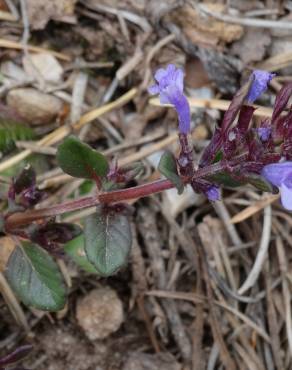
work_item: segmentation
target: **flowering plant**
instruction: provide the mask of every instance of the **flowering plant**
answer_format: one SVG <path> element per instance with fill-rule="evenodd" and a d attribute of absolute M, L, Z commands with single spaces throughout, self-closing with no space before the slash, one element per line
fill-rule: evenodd
<path fill-rule="evenodd" d="M 77 258 L 73 249 L 66 250 L 83 267 L 102 276 L 108 276 L 114 273 L 126 263 L 131 247 L 131 231 L 129 221 L 130 210 L 125 201 L 143 197 L 176 187 L 180 194 L 189 183 L 195 192 L 204 194 L 211 201 L 219 200 L 222 186 L 252 185 L 261 191 L 275 193 L 280 189 L 282 203 L 285 208 L 292 211 L 292 111 L 291 106 L 286 110 L 292 91 L 292 83 L 283 87 L 276 99 L 272 117 L 262 121 L 258 127 L 253 127 L 252 120 L 255 108 L 252 104 L 266 89 L 274 75 L 264 71 L 254 71 L 245 85 L 237 92 L 223 118 L 222 124 L 215 129 L 209 144 L 203 151 L 199 163 L 195 163 L 193 157 L 193 147 L 190 139 L 191 123 L 191 114 L 188 100 L 183 91 L 183 71 L 170 64 L 166 69 L 159 69 L 155 75 L 155 84 L 149 88 L 150 95 L 158 94 L 162 104 L 171 104 L 178 114 L 180 151 L 178 158 L 168 151 L 162 155 L 158 168 L 164 179 L 132 187 L 125 186 L 141 172 L 141 164 L 134 164 L 128 167 L 119 167 L 118 163 L 109 164 L 107 158 L 73 136 L 67 137 L 57 150 L 57 161 L 63 171 L 74 177 L 94 180 L 97 191 L 96 195 L 41 209 L 32 209 L 44 195 L 37 189 L 34 171 L 30 168 L 25 168 L 19 176 L 13 180 L 8 195 L 8 211 L 2 216 L 3 232 L 19 237 L 19 244 L 10 256 L 6 273 L 9 283 L 21 300 L 26 304 L 40 309 L 52 311 L 60 310 L 64 306 L 66 298 L 66 289 L 58 266 L 53 257 L 61 254 L 63 245 L 77 236 L 83 240 L 85 256 Z M 78 225 L 63 222 L 57 223 L 54 219 L 57 215 L 92 206 L 96 207 L 95 213 L 85 218 L 83 231 Z"/>

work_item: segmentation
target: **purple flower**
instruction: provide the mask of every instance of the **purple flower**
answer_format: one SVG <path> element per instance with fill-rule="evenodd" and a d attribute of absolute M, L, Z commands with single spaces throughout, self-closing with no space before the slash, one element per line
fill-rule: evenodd
<path fill-rule="evenodd" d="M 206 195 L 210 201 L 216 201 L 220 199 L 220 190 L 218 186 L 212 185 L 207 189 L 206 194 Z"/>
<path fill-rule="evenodd" d="M 256 70 L 252 72 L 251 78 L 253 78 L 253 81 L 248 94 L 247 96 L 247 100 L 249 103 L 253 103 L 260 95 L 266 91 L 268 83 L 270 82 L 275 75 L 276 74 L 265 71 L 260 70 Z"/>
<path fill-rule="evenodd" d="M 292 160 L 284 162 L 266 165 L 262 170 L 261 174 L 272 184 L 278 187 L 280 191 L 281 197 L 282 206 L 288 210 L 292 211 Z"/>
<path fill-rule="evenodd" d="M 173 64 L 169 64 L 166 69 L 159 69 L 155 74 L 155 80 L 158 83 L 148 88 L 149 93 L 153 95 L 159 94 L 161 104 L 170 104 L 174 105 L 178 115 L 179 123 L 179 130 L 182 134 L 186 134 L 190 132 L 190 109 L 188 101 L 183 92 L 183 79 L 184 77 L 182 69 L 177 69 Z"/>
<path fill-rule="evenodd" d="M 270 139 L 272 129 L 270 128 L 272 127 L 259 127 L 257 130 L 258 135 L 261 141 L 263 142 L 268 141 L 269 137 Z"/>

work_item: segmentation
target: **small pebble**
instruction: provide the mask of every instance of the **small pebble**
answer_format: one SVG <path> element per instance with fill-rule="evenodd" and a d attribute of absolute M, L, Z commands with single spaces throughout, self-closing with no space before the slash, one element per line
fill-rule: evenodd
<path fill-rule="evenodd" d="M 7 96 L 7 103 L 9 107 L 14 109 L 25 121 L 32 125 L 37 125 L 49 123 L 53 121 L 62 109 L 63 105 L 62 100 L 54 96 L 41 92 L 36 89 L 32 88 L 18 88 L 10 91 Z"/>
<path fill-rule="evenodd" d="M 87 337 L 92 340 L 102 339 L 117 331 L 121 325 L 124 319 L 123 306 L 121 301 L 114 290 L 108 287 L 104 287 L 91 291 L 89 294 L 82 298 L 77 303 L 76 314 L 77 320 Z"/>

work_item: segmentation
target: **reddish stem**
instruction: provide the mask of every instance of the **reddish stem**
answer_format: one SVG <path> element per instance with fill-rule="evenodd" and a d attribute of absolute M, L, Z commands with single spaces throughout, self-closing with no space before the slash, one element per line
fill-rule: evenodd
<path fill-rule="evenodd" d="M 7 218 L 5 222 L 5 230 L 10 231 L 21 226 L 25 225 L 42 218 L 51 217 L 68 212 L 90 207 L 95 206 L 101 203 L 110 203 L 119 202 L 131 199 L 139 198 L 147 196 L 151 194 L 157 193 L 167 189 L 173 188 L 175 186 L 168 180 L 158 180 L 158 181 L 126 189 L 118 190 L 110 192 L 102 193 L 95 197 L 87 197 L 54 206 L 47 208 L 14 213 Z"/>
<path fill-rule="evenodd" d="M 120 202 L 127 200 L 139 198 L 160 192 L 175 187 L 169 180 L 159 180 L 157 181 L 130 188 L 102 193 L 94 197 L 87 197 L 54 206 L 47 208 L 14 213 L 6 218 L 5 223 L 5 227 L 6 231 L 11 231 L 19 227 L 40 219 L 48 217 L 53 217 L 60 214 L 94 206 L 95 206 L 101 203 L 106 204 Z M 182 180 L 186 184 L 199 178 L 206 177 L 221 171 L 224 167 L 224 164 L 219 162 L 204 168 L 198 169 L 193 175 L 191 179 L 186 177 Z"/>

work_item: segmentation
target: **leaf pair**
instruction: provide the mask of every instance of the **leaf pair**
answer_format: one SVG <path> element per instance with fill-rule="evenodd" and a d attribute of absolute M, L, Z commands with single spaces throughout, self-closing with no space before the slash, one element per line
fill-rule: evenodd
<path fill-rule="evenodd" d="M 131 234 L 130 227 L 127 216 L 120 212 L 117 206 L 105 206 L 99 205 L 95 213 L 86 218 L 84 232 L 85 247 L 84 247 L 88 260 L 94 267 L 101 276 L 109 276 L 124 264 L 128 256 L 131 245 Z M 77 177 L 91 179 L 106 184 L 109 167 L 106 158 L 101 154 L 92 149 L 87 145 L 81 142 L 73 136 L 66 139 L 58 148 L 57 159 L 59 164 L 63 171 L 72 176 Z M 84 266 L 88 266 L 84 260 L 74 259 Z M 74 250 L 70 253 L 74 255 Z"/>

